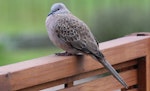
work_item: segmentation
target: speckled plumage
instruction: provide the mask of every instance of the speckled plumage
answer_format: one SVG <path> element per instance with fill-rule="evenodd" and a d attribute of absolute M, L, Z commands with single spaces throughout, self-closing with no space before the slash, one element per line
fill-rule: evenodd
<path fill-rule="evenodd" d="M 60 3 L 55 3 L 51 8 L 51 12 L 48 16 L 46 20 L 46 26 L 48 33 L 49 36 L 51 41 L 57 46 L 61 48 L 69 53 L 73 54 L 77 54 L 82 53 L 91 55 L 94 58 L 99 62 L 103 64 L 112 74 L 122 85 L 127 88 L 127 86 L 125 82 L 123 80 L 111 65 L 105 59 L 103 55 L 99 50 L 99 48 L 98 44 L 95 39 L 88 26 L 82 21 L 76 17 L 68 10 L 64 4 Z"/>
<path fill-rule="evenodd" d="M 50 17 L 48 17 L 47 21 L 46 25 L 47 23 L 48 28 L 47 29 L 50 36 L 49 36 L 52 42 L 57 46 L 65 50 L 70 53 L 74 54 L 83 53 L 90 53 L 90 52 L 94 53 L 99 52 L 98 49 L 98 45 L 93 35 L 90 31 L 88 27 L 84 22 L 80 20 L 76 17 L 74 16 L 70 13 L 66 14 L 55 14 Z M 58 39 L 60 40 L 55 40 Z M 52 21 L 54 22 L 51 22 Z"/>

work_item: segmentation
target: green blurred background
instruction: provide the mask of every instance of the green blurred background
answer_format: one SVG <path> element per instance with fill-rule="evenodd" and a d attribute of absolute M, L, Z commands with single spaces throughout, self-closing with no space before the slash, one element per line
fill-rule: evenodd
<path fill-rule="evenodd" d="M 43 56 L 53 54 L 53 53 L 62 51 L 62 50 L 55 48 L 48 38 L 47 32 L 45 26 L 45 20 L 50 10 L 51 5 L 56 2 L 63 2 L 69 8 L 72 13 L 84 21 L 88 25 L 98 41 L 105 41 L 116 38 L 135 32 L 142 32 L 140 31 L 149 32 L 150 30 L 150 0 L 0 0 L 0 66 L 27 60 Z"/>

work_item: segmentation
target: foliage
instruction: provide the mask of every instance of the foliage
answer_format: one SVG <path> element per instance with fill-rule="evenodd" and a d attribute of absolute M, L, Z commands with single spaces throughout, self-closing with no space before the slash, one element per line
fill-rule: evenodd
<path fill-rule="evenodd" d="M 45 45 L 47 45 L 47 39 L 44 44 L 42 39 L 46 39 L 48 35 L 47 34 L 45 27 L 45 20 L 47 16 L 47 15 L 50 11 L 50 7 L 53 3 L 57 2 L 61 2 L 65 3 L 68 8 L 72 11 L 72 13 L 81 19 L 88 24 L 94 34 L 99 41 L 104 41 L 119 37 L 134 32 L 145 31 L 149 31 L 150 26 L 150 18 L 149 20 L 150 12 L 149 10 L 150 6 L 150 0 L 143 0 L 139 1 L 135 0 L 0 0 L 0 12 L 1 10 L 0 17 L 0 60 L 1 58 L 0 65 L 2 65 L 16 62 L 30 59 L 46 55 L 53 53 L 57 51 L 57 49 L 50 50 L 51 48 L 52 47 L 46 48 L 45 49 Z M 27 49 L 20 49 L 18 45 L 21 45 L 26 46 Z M 28 44 L 35 44 L 32 47 Z M 43 47 L 39 47 L 39 45 L 41 46 Z M 34 42 L 32 43 L 29 42 Z"/>
<path fill-rule="evenodd" d="M 116 8 L 106 9 L 105 11 L 101 11 L 101 13 L 98 13 L 98 16 L 94 17 L 93 21 L 94 23 L 93 27 L 94 33 L 98 40 L 106 41 L 112 39 L 120 37 L 134 32 L 150 32 L 150 25 L 149 27 L 150 23 L 150 17 L 149 19 L 150 13 L 146 14 L 148 12 L 141 11 L 143 10 L 138 10 L 132 7 L 125 7 L 127 8 L 123 8 L 119 10 L 116 10 Z"/>

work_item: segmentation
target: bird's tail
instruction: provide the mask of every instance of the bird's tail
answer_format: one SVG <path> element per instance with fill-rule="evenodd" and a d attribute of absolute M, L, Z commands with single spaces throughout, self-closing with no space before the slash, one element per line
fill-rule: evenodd
<path fill-rule="evenodd" d="M 110 64 L 111 63 L 107 63 L 109 62 L 103 58 L 99 59 L 101 58 L 97 58 L 98 61 L 106 68 L 108 68 L 106 69 L 110 71 L 109 72 L 122 84 L 127 90 L 128 87 L 126 83 L 125 82 L 118 73 Z"/>

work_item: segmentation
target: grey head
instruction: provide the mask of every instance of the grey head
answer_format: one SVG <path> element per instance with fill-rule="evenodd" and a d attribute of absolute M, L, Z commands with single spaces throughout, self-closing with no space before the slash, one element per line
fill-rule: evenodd
<path fill-rule="evenodd" d="M 70 13 L 70 12 L 63 3 L 56 3 L 52 5 L 51 10 L 51 12 L 47 15 L 49 16 L 55 14 L 69 13 Z"/>

